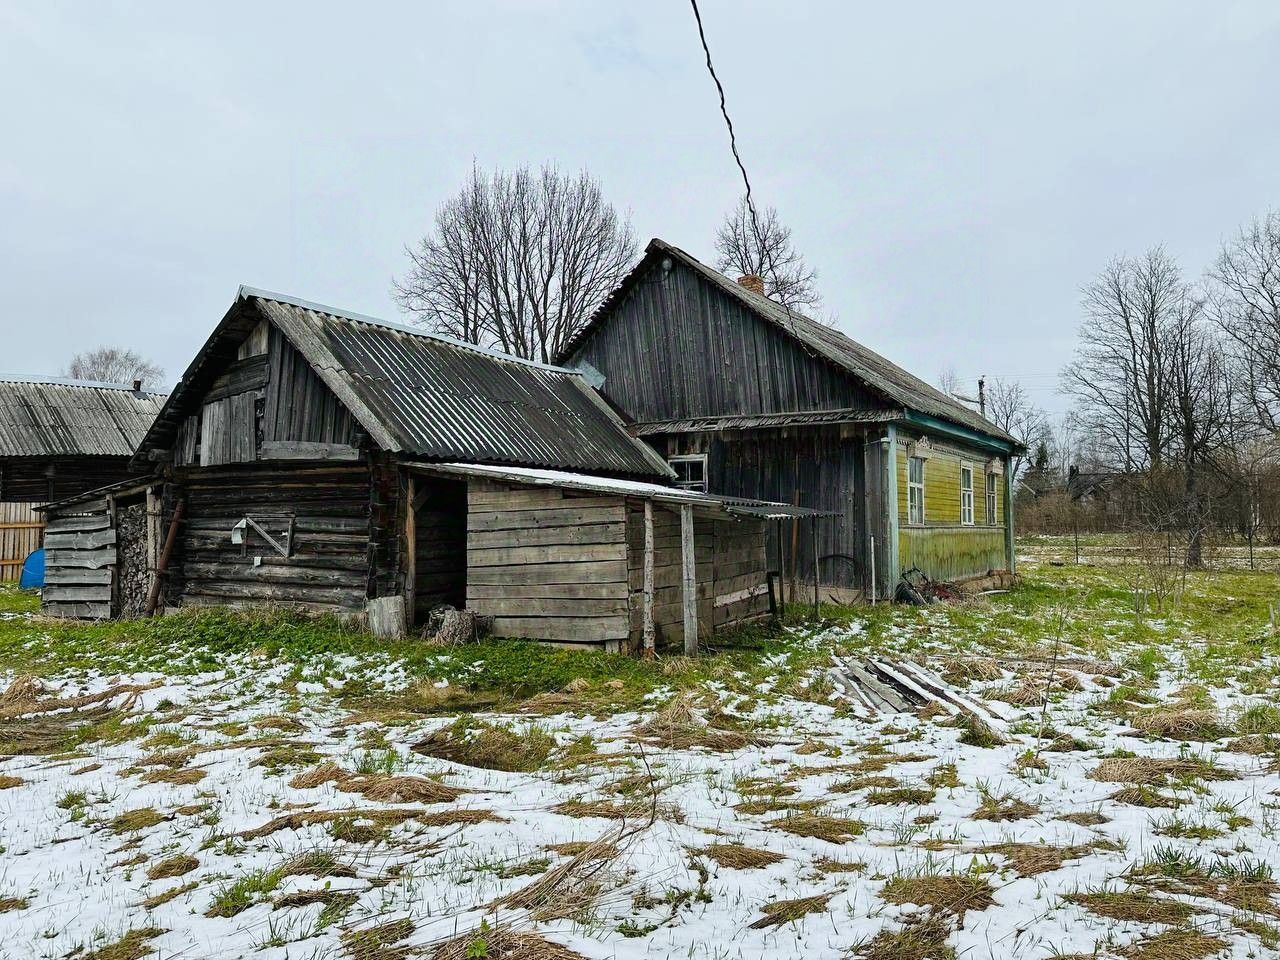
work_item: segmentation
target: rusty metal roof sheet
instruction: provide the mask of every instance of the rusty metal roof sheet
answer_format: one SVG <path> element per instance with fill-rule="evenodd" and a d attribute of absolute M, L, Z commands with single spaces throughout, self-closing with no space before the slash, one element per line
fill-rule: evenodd
<path fill-rule="evenodd" d="M 131 456 L 164 403 L 166 395 L 143 391 L 135 393 L 129 386 L 85 381 L 0 379 L 0 457 Z"/>
<path fill-rule="evenodd" d="M 264 316 L 298 350 L 381 449 L 429 459 L 450 459 L 667 477 L 671 470 L 653 449 L 628 434 L 622 420 L 575 371 L 533 362 L 410 328 L 272 292 L 242 287 L 231 309 L 185 375 L 146 445 L 164 447 L 188 405 L 199 400 L 216 368 L 257 320 Z"/>

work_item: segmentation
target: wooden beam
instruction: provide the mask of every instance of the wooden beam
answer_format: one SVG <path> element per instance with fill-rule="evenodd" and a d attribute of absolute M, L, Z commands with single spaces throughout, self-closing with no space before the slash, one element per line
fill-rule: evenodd
<path fill-rule="evenodd" d="M 697 582 L 693 511 L 691 505 L 680 505 L 681 531 L 682 590 L 684 637 L 684 649 L 687 656 L 696 656 L 698 643 Z"/>
<path fill-rule="evenodd" d="M 643 616 L 642 629 L 643 655 L 650 660 L 656 656 L 655 639 L 654 600 L 655 560 L 653 504 L 651 500 L 645 500 L 644 505 L 643 590 Z"/>
<path fill-rule="evenodd" d="M 884 478 L 885 487 L 882 496 L 886 514 L 885 530 L 887 541 L 884 547 L 887 568 L 883 573 L 883 580 L 885 587 L 884 595 L 886 599 L 893 600 L 901 573 L 899 561 L 899 511 L 897 478 L 898 462 L 898 446 L 896 425 L 890 424 L 887 428 L 886 458 Z"/>
<path fill-rule="evenodd" d="M 404 540 L 406 552 L 404 578 L 405 616 L 407 627 L 415 626 L 417 562 L 416 492 L 414 474 L 407 472 L 405 498 Z"/>

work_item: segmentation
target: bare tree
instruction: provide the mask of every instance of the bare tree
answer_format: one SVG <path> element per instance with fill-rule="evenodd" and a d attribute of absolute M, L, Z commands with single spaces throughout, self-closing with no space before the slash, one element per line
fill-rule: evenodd
<path fill-rule="evenodd" d="M 1139 258 L 1118 258 L 1107 265 L 1099 277 L 1084 289 L 1083 304 L 1085 311 L 1075 358 L 1062 372 L 1062 389 L 1076 400 L 1078 417 L 1103 443 L 1126 472 L 1159 467 L 1171 443 L 1170 402 L 1169 333 L 1185 303 L 1188 288 L 1176 263 L 1158 246 Z"/>
<path fill-rule="evenodd" d="M 1050 421 L 1045 411 L 1034 403 L 1020 383 L 996 378 L 990 382 L 985 395 L 985 416 L 993 423 L 1022 442 L 1029 451 L 1033 452 L 1043 445 L 1047 457 L 1048 443 L 1051 438 Z M 1013 457 L 1012 464 L 1013 475 L 1016 482 L 1022 469 L 1028 462 L 1027 454 Z"/>
<path fill-rule="evenodd" d="M 394 295 L 402 309 L 433 330 L 470 343 L 495 346 L 520 357 L 551 363 L 626 273 L 636 256 L 636 245 L 629 221 L 604 199 L 600 187 L 585 171 L 570 177 L 547 165 L 536 174 L 527 168 L 484 174 L 476 167 L 460 192 L 437 209 L 432 231 L 415 246 L 405 248 L 412 264 L 404 277 L 393 282 Z"/>
<path fill-rule="evenodd" d="M 939 373 L 937 382 L 940 390 L 949 396 L 955 395 L 961 388 L 961 382 L 958 374 L 953 366 L 948 366 Z"/>
<path fill-rule="evenodd" d="M 718 257 L 716 264 L 718 270 L 729 275 L 754 275 L 764 279 L 765 295 L 791 309 L 802 310 L 811 315 L 818 313 L 823 302 L 816 288 L 817 273 L 807 266 L 794 246 L 791 229 L 782 223 L 775 208 L 770 207 L 758 212 L 758 232 L 744 196 L 734 209 L 726 215 L 717 232 L 715 247 Z"/>
<path fill-rule="evenodd" d="M 140 380 L 145 388 L 159 386 L 164 373 L 160 366 L 144 358 L 134 350 L 104 346 L 75 354 L 65 370 L 65 376 L 75 379 L 117 384 L 131 384 L 136 380 Z"/>
<path fill-rule="evenodd" d="M 1208 306 L 1209 312 L 1238 358 L 1247 397 L 1258 422 L 1270 431 L 1280 430 L 1280 211 L 1272 210 L 1263 218 L 1240 230 L 1236 237 L 1226 243 L 1210 272 L 1211 292 Z"/>

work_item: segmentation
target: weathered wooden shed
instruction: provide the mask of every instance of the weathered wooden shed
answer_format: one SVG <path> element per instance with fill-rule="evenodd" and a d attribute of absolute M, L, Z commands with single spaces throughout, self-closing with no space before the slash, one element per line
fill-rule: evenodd
<path fill-rule="evenodd" d="M 809 550 L 797 523 L 780 524 L 770 538 L 770 562 L 796 581 L 821 584 L 831 594 L 891 595 L 904 571 L 916 567 L 935 579 L 960 580 L 1014 570 L 1010 458 L 1019 441 L 982 416 L 843 334 L 765 298 L 759 278 L 729 279 L 677 247 L 655 238 L 642 259 L 557 360 L 585 372 L 610 401 L 632 418 L 631 433 L 652 443 L 679 471 L 682 484 L 729 494 L 797 504 L 820 510 L 817 551 Z"/>
<path fill-rule="evenodd" d="M 164 402 L 164 395 L 126 385 L 69 380 L 0 379 L 0 581 L 17 579 L 22 559 L 41 543 L 42 520 L 36 506 L 139 475 L 129 464 L 134 450 Z"/>
<path fill-rule="evenodd" d="M 673 470 L 648 445 L 628 434 L 622 421 L 577 371 L 535 363 L 279 294 L 243 288 L 139 444 L 134 463 L 152 470 L 143 488 L 65 501 L 49 508 L 50 521 L 117 533 L 113 548 L 153 559 L 141 581 L 161 584 L 155 601 L 165 607 L 278 605 L 358 615 L 373 601 L 403 603 L 407 624 L 422 623 L 432 605 L 447 603 L 493 617 L 498 634 L 624 648 L 644 642 L 644 584 L 632 595 L 632 566 L 644 573 L 643 505 L 654 515 L 654 587 L 648 594 L 658 637 L 683 642 L 686 621 L 697 636 L 760 613 L 765 604 L 764 519 L 743 505 L 673 487 Z M 691 616 L 670 621 L 672 522 L 686 540 Z M 146 611 L 145 596 L 115 565 L 109 616 Z M 156 525 L 128 534 L 118 526 L 120 496 L 138 497 Z M 73 615 L 103 616 L 101 608 L 64 608 Z M 56 590 L 47 609 L 74 600 Z M 547 510 L 537 505 L 552 500 L 575 501 Z M 53 549 L 48 563 L 60 568 L 63 559 Z M 149 528 L 150 548 L 135 546 Z"/>

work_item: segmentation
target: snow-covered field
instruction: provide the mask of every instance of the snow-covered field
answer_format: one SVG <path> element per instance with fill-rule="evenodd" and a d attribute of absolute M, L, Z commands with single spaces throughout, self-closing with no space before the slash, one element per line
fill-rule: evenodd
<path fill-rule="evenodd" d="M 1004 744 L 942 716 L 865 716 L 835 698 L 819 676 L 796 682 L 789 656 L 779 655 L 748 685 L 711 681 L 679 691 L 657 684 L 639 709 L 609 711 L 607 681 L 583 681 L 500 714 L 430 715 L 401 707 L 445 697 L 444 688 L 381 657 L 326 659 L 323 667 L 236 653 L 214 670 L 192 675 L 50 671 L 37 686 L 0 673 L 0 754 L 0 790 L 0 958 L 448 958 L 968 958 L 1280 956 L 1280 899 L 1270 869 L 1280 861 L 1280 710 L 1274 710 L 1275 643 L 1258 640 L 1246 662 L 1235 645 L 1215 652 L 1173 616 L 1126 640 L 1129 625 L 1105 603 L 1069 614 L 995 599 L 956 610 L 901 611 L 795 631 L 795 647 L 909 652 L 1012 717 Z M 111 699 L 53 712 L 46 702 L 123 686 Z M 364 692 L 358 703 L 343 692 L 356 679 Z"/>

